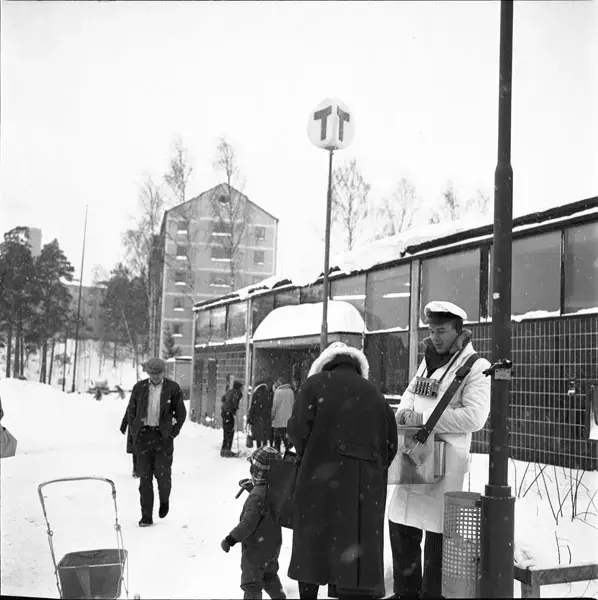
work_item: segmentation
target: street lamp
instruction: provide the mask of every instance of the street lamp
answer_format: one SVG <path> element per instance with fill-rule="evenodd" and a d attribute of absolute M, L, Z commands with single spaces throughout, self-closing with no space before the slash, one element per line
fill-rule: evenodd
<path fill-rule="evenodd" d="M 480 593 L 483 598 L 513 598 L 514 554 L 514 501 L 508 481 L 509 437 L 509 402 L 511 371 L 511 289 L 513 172 L 511 164 L 511 122 L 513 11 L 513 0 L 501 0 L 499 86 L 498 157 L 495 174 L 493 265 L 492 355 L 493 363 L 490 372 L 492 379 L 490 424 L 489 479 L 481 499 L 481 572 Z"/>
<path fill-rule="evenodd" d="M 332 197 L 332 163 L 334 151 L 345 148 L 351 143 L 354 133 L 354 120 L 352 114 L 343 102 L 337 99 L 327 99 L 322 102 L 310 113 L 308 121 L 308 136 L 314 145 L 329 152 L 327 201 L 326 208 L 325 241 L 324 262 L 322 319 L 320 339 L 320 353 L 327 347 L 327 322 L 329 287 L 329 264 Z"/>

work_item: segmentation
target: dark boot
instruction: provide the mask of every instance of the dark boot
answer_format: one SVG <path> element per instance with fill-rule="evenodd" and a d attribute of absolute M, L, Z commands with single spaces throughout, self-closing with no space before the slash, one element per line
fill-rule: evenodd
<path fill-rule="evenodd" d="M 139 526 L 142 527 L 147 527 L 153 525 L 153 521 L 152 518 L 148 517 L 142 517 L 140 521 L 139 522 Z"/>
<path fill-rule="evenodd" d="M 169 503 L 170 502 L 166 501 L 165 502 L 161 502 L 159 508 L 159 516 L 160 518 L 164 518 L 168 514 L 169 510 Z"/>

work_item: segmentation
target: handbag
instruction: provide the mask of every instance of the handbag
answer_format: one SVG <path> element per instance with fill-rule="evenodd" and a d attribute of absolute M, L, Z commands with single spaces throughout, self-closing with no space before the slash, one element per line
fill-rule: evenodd
<path fill-rule="evenodd" d="M 284 458 L 273 460 L 270 464 L 270 468 L 268 472 L 268 480 L 265 505 L 266 514 L 270 516 L 275 523 L 282 527 L 293 529 L 293 516 L 294 500 L 296 480 L 300 462 L 294 453 L 286 452 Z"/>
<path fill-rule="evenodd" d="M 433 429 L 459 387 L 470 371 L 474 363 L 479 359 L 479 355 L 473 353 L 468 359 L 463 366 L 458 369 L 453 380 L 435 407 L 425 424 L 418 426 L 397 426 L 398 432 L 398 451 L 388 470 L 388 485 L 425 484 L 433 484 L 445 474 L 445 441 L 437 440 L 432 434 Z"/>
<path fill-rule="evenodd" d="M 17 440 L 10 432 L 6 427 L 0 426 L 0 458 L 4 458 L 13 457 L 16 453 L 17 444 Z"/>

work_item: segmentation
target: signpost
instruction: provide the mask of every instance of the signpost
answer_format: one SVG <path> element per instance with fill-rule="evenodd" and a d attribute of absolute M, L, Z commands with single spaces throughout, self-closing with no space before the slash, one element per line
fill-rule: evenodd
<path fill-rule="evenodd" d="M 309 115 L 307 130 L 310 141 L 316 146 L 329 152 L 328 179 L 328 186 L 326 210 L 325 241 L 323 282 L 323 297 L 322 320 L 320 339 L 320 353 L 327 347 L 327 320 L 329 289 L 329 263 L 332 196 L 332 161 L 334 151 L 346 148 L 351 143 L 354 133 L 354 120 L 350 111 L 341 100 L 327 98 L 316 107 Z"/>
<path fill-rule="evenodd" d="M 495 173 L 492 336 L 493 362 L 490 372 L 492 379 L 490 424 L 489 479 L 481 500 L 481 572 L 480 593 L 482 598 L 512 598 L 514 579 L 514 500 L 508 481 L 508 464 L 510 444 L 509 426 L 511 365 L 511 289 L 513 172 L 511 164 L 511 98 L 512 76 L 513 0 L 501 0 L 499 84 L 498 155 Z"/>

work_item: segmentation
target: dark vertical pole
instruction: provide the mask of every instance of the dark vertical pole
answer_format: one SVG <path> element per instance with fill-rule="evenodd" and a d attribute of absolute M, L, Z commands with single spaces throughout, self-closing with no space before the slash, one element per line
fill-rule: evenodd
<path fill-rule="evenodd" d="M 327 197 L 325 234 L 325 249 L 324 262 L 323 285 L 323 295 L 322 318 L 320 341 L 320 353 L 328 346 L 327 338 L 328 330 L 327 325 L 329 286 L 329 266 L 330 244 L 331 215 L 332 199 L 332 165 L 334 149 L 329 149 L 329 156 L 328 188 Z"/>
<path fill-rule="evenodd" d="M 66 381 L 66 369 L 67 351 L 68 335 L 68 331 L 65 326 L 65 336 L 64 347 L 63 362 L 62 385 L 62 389 L 63 393 L 65 391 Z"/>
<path fill-rule="evenodd" d="M 77 315 L 75 335 L 75 345 L 73 369 L 72 390 L 70 391 L 75 392 L 76 379 L 79 333 L 80 318 L 81 308 L 82 286 L 83 271 L 84 263 L 85 249 L 86 233 L 87 221 L 88 207 L 86 206 L 83 237 L 82 254 L 80 276 L 78 296 Z"/>
<path fill-rule="evenodd" d="M 510 446 L 509 419 L 510 369 L 498 367 L 492 375 L 489 464 L 489 479 L 481 503 L 481 576 L 480 595 L 486 598 L 513 598 L 513 577 L 514 501 L 508 481 L 508 463 Z M 498 159 L 495 175 L 492 336 L 493 363 L 510 360 L 511 348 L 511 285 L 513 173 L 511 163 L 511 95 L 512 73 L 513 0 L 501 0 Z"/>

